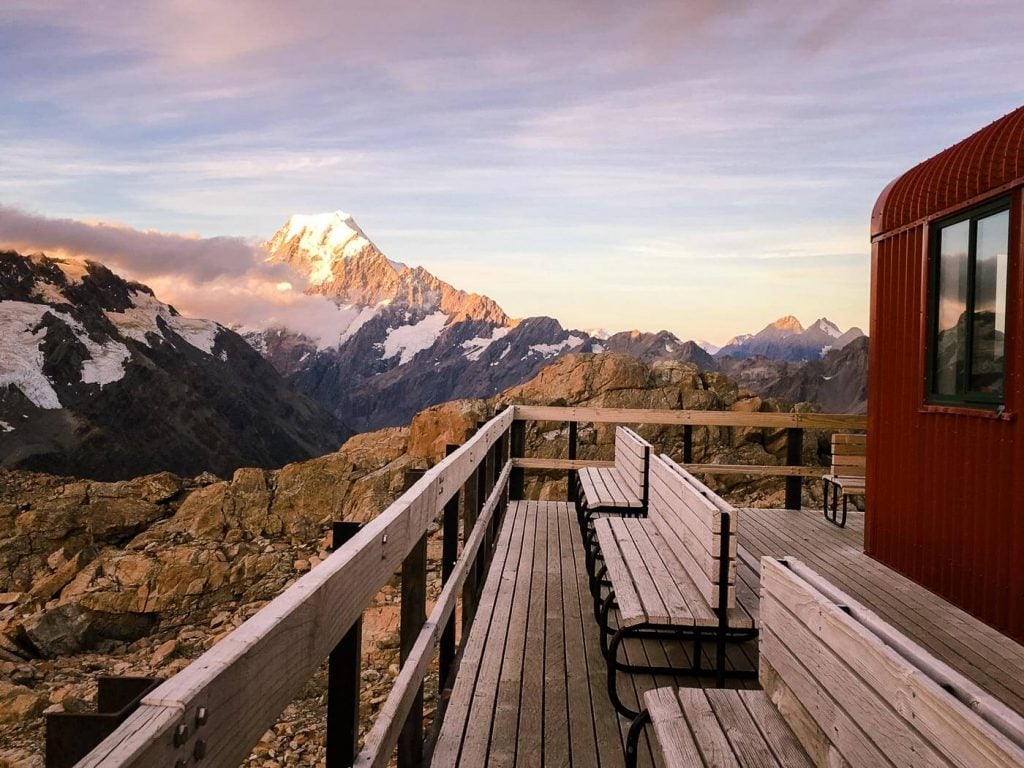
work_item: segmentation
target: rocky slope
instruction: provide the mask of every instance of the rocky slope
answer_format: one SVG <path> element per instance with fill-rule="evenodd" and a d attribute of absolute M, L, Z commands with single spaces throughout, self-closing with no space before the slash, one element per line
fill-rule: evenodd
<path fill-rule="evenodd" d="M 0 252 L 0 461 L 3 465 L 102 479 L 126 478 L 164 469 L 190 475 L 206 470 L 225 473 L 244 465 L 275 466 L 335 449 L 346 435 L 341 425 L 313 401 L 294 392 L 281 376 L 237 334 L 211 321 L 187 318 L 157 299 L 145 285 L 127 282 L 97 263 Z"/>
<path fill-rule="evenodd" d="M 357 435 L 335 453 L 275 470 L 238 469 L 227 482 L 208 475 L 189 480 L 165 473 L 112 484 L 24 472 L 0 472 L 0 745 L 0 764 L 40 765 L 43 711 L 81 711 L 91 705 L 98 673 L 172 675 L 250 616 L 295 578 L 327 557 L 331 519 L 369 520 L 401 492 L 405 471 L 438 462 L 447 443 L 463 443 L 478 424 L 509 403 L 776 411 L 790 406 L 741 389 L 725 375 L 670 360 L 647 365 L 627 356 L 582 354 L 563 357 L 528 382 L 486 400 L 459 400 L 435 406 L 417 414 L 408 427 Z M 254 750 L 250 765 L 315 765 L 323 758 L 322 725 L 325 678 L 321 671 Z M 364 647 L 368 649 L 362 689 L 364 729 L 383 701 L 397 672 L 397 584 L 386 586 L 364 616 Z M 696 461 L 777 463 L 784 457 L 784 432 L 771 430 L 702 428 L 695 430 Z M 782 503 L 782 483 L 773 480 L 745 483 L 741 477 L 725 476 L 711 483 L 735 502 L 772 506 Z M 534 424 L 527 433 L 529 455 L 565 456 L 567 435 L 562 424 Z M 613 448 L 613 428 L 601 426 L 580 430 L 581 457 L 610 458 Z M 662 451 L 680 455 L 680 430 L 651 426 L 642 430 Z M 532 476 L 527 492 L 534 498 L 564 497 L 564 480 Z M 806 462 L 819 461 L 828 436 L 805 439 Z M 429 546 L 432 595 L 436 596 L 439 543 L 433 536 Z M 427 686 L 428 713 L 438 692 L 434 681 Z M 815 484 L 807 484 L 807 504 L 816 503 Z"/>

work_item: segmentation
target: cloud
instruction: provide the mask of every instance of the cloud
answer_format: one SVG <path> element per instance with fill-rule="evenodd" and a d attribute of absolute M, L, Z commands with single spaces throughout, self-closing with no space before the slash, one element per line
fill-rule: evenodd
<path fill-rule="evenodd" d="M 225 325 L 252 328 L 286 327 L 321 341 L 338 337 L 350 318 L 327 298 L 304 294 L 305 280 L 287 265 L 265 263 L 266 251 L 248 239 L 236 237 L 204 238 L 188 235 L 143 231 L 117 224 L 85 222 L 66 218 L 51 218 L 27 213 L 0 205 L 0 247 L 23 251 L 82 257 L 101 262 L 126 278 L 141 281 L 153 288 L 158 298 L 190 316 L 212 319 Z"/>
<path fill-rule="evenodd" d="M 203 238 L 196 236 L 145 231 L 110 223 L 90 223 L 64 218 L 54 218 L 27 213 L 11 207 L 0 206 L 0 242 L 12 248 L 24 250 L 61 251 L 95 259 L 111 266 L 130 269 L 134 274 L 146 277 L 171 274 L 189 276 L 198 280 L 244 274 L 253 270 L 281 272 L 262 263 L 265 255 L 255 243 L 240 237 L 221 237 Z"/>

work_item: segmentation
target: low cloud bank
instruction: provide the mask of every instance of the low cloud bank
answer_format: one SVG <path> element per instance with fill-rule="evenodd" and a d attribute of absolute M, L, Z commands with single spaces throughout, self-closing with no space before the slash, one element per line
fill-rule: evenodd
<path fill-rule="evenodd" d="M 239 237 L 202 237 L 140 230 L 116 224 L 87 222 L 37 215 L 0 205 L 0 247 L 27 253 L 41 251 L 49 255 L 81 257 L 101 262 L 125 278 L 149 284 L 160 300 L 173 305 L 186 315 L 211 319 L 226 325 L 253 328 L 287 327 L 327 344 L 338 338 L 349 318 L 327 298 L 303 293 L 305 279 L 286 265 L 265 263 L 266 253 L 256 241 Z"/>

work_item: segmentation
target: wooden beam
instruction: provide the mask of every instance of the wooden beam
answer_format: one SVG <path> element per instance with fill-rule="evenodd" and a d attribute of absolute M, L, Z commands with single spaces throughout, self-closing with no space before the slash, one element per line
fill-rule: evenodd
<path fill-rule="evenodd" d="M 793 477 L 820 477 L 828 472 L 828 468 L 811 466 L 702 464 L 681 464 L 686 469 L 693 473 Z M 614 461 L 552 459 L 542 458 L 529 458 L 525 459 L 513 459 L 513 466 L 531 470 L 577 470 L 589 467 L 602 467 L 606 468 L 614 466 Z"/>
<path fill-rule="evenodd" d="M 863 415 L 806 413 L 758 413 L 661 409 L 636 409 L 515 405 L 514 410 L 516 421 L 589 422 L 628 424 L 649 424 L 786 428 L 823 429 L 866 429 L 867 417 Z"/>

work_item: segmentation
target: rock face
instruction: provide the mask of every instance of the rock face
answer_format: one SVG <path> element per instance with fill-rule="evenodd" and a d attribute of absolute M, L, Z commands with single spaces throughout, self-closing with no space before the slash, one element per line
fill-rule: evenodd
<path fill-rule="evenodd" d="M 165 469 L 189 476 L 206 470 L 226 474 L 244 465 L 275 466 L 335 449 L 347 434 L 339 423 L 311 400 L 294 392 L 277 372 L 238 335 L 210 321 L 185 318 L 159 300 L 143 285 L 126 282 L 100 264 L 0 252 L 0 463 L 6 466 L 109 480 L 127 478 Z"/>

